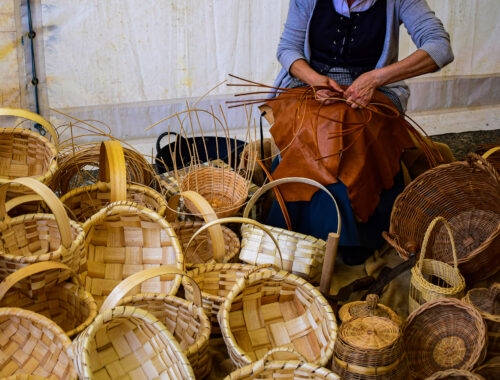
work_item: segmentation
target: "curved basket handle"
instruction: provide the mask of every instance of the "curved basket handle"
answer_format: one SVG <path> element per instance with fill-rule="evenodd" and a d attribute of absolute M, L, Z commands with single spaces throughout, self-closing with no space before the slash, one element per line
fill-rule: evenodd
<path fill-rule="evenodd" d="M 307 361 L 302 354 L 291 348 L 283 347 L 278 347 L 271 350 L 264 355 L 261 360 L 262 361 L 264 365 L 272 361 L 270 358 L 274 353 L 281 352 L 289 353 L 294 355 L 302 362 L 307 362 Z"/>
<path fill-rule="evenodd" d="M 338 219 L 337 230 L 337 234 L 340 235 L 341 231 L 341 217 L 338 205 L 336 200 L 326 187 L 325 187 L 318 182 L 311 179 L 299 177 L 287 177 L 289 178 L 284 178 L 273 181 L 266 184 L 259 189 L 254 194 L 248 202 L 244 210 L 243 215 L 244 218 L 248 218 L 251 210 L 261 195 L 273 187 L 288 183 L 302 183 L 314 186 L 326 192 L 333 201 L 336 209 Z"/>
<path fill-rule="evenodd" d="M 441 221 L 445 226 L 449 236 L 451 244 L 455 270 L 458 271 L 458 259 L 457 257 L 455 243 L 451 228 L 448 222 L 444 217 L 439 216 L 432 220 L 432 221 L 428 227 L 425 234 L 422 245 L 421 252 L 418 264 L 418 268 L 421 273 L 425 254 L 426 252 L 429 239 L 432 232 L 437 223 Z"/>
<path fill-rule="evenodd" d="M 494 147 L 485 152 L 482 156 L 482 158 L 486 160 L 487 159 L 496 152 L 499 151 L 500 151 L 500 146 L 496 146 L 498 147 Z"/>
<path fill-rule="evenodd" d="M 54 128 L 51 123 L 40 115 L 24 109 L 16 108 L 4 107 L 0 107 L 0 116 L 13 116 L 20 117 L 25 119 L 30 120 L 41 125 L 48 131 L 52 138 L 56 147 L 59 143 L 58 137 Z"/>
<path fill-rule="evenodd" d="M 269 229 L 260 223 L 248 218 L 236 217 L 230 217 L 226 218 L 218 219 L 206 224 L 199 229 L 191 238 L 186 247 L 187 249 L 195 237 L 203 231 L 208 228 L 215 224 L 228 223 L 239 223 L 243 224 L 246 223 L 251 224 L 263 230 L 272 240 L 276 247 L 279 254 L 281 264 L 281 268 L 283 268 L 283 260 L 281 251 L 278 242 Z"/>
<path fill-rule="evenodd" d="M 59 262 L 46 261 L 25 266 L 17 270 L 5 278 L 0 284 L 0 301 L 11 288 L 17 283 L 22 280 L 35 274 L 41 273 L 49 270 L 56 269 L 61 269 L 66 270 L 70 272 L 72 277 L 80 288 L 84 288 L 80 277 L 67 266 Z"/>
<path fill-rule="evenodd" d="M 184 197 L 190 200 L 195 206 L 206 223 L 217 220 L 217 215 L 207 200 L 197 192 L 189 190 L 175 195 L 169 199 L 167 211 L 165 219 L 170 222 L 174 221 L 176 217 L 176 213 L 173 211 L 177 209 L 180 197 Z M 212 243 L 214 258 L 218 263 L 223 262 L 225 255 L 225 244 L 223 232 L 220 225 L 214 225 L 208 229 Z"/>
<path fill-rule="evenodd" d="M 59 199 L 52 191 L 52 190 L 42 183 L 32 178 L 26 177 L 28 178 L 20 178 L 12 180 L 0 186 L 0 220 L 4 220 L 7 215 L 6 206 L 6 202 L 5 202 L 7 190 L 10 183 L 14 183 L 22 185 L 28 188 L 36 193 L 40 196 L 50 209 L 55 217 L 61 237 L 62 246 L 67 249 L 71 246 L 72 242 L 71 227 L 69 218 L 63 205 Z"/>
<path fill-rule="evenodd" d="M 7 213 L 16 207 L 22 204 L 31 202 L 36 201 L 43 201 L 42 197 L 38 195 L 34 194 L 30 194 L 28 195 L 24 195 L 13 198 L 6 202 L 5 205 L 6 213 Z M 6 215 L 7 219 L 8 215 Z"/>
<path fill-rule="evenodd" d="M 114 308 L 127 293 L 140 284 L 145 281 L 155 277 L 169 275 L 180 275 L 186 277 L 191 283 L 194 290 L 193 293 L 194 304 L 199 307 L 202 307 L 201 291 L 195 280 L 182 271 L 175 267 L 166 265 L 163 266 L 151 268 L 132 274 L 118 284 L 108 296 L 103 303 L 99 312 L 100 313 L 108 309 Z"/>
<path fill-rule="evenodd" d="M 477 168 L 486 172 L 498 183 L 500 182 L 499 174 L 493 165 L 483 157 L 475 153 L 469 153 L 466 158 L 467 163 L 472 167 L 473 166 L 477 167 Z"/>
<path fill-rule="evenodd" d="M 163 149 L 160 145 L 160 143 L 163 138 L 164 137 L 170 135 L 178 135 L 178 133 L 174 132 L 167 131 L 162 133 L 158 136 L 156 143 L 156 147 L 157 153 L 158 155 L 162 148 Z"/>
<path fill-rule="evenodd" d="M 123 148 L 120 142 L 115 140 L 110 140 L 101 142 L 100 150 L 99 179 L 101 182 L 110 183 L 111 195 L 110 203 L 118 201 L 123 201 L 127 200 L 127 182 L 125 161 Z"/>

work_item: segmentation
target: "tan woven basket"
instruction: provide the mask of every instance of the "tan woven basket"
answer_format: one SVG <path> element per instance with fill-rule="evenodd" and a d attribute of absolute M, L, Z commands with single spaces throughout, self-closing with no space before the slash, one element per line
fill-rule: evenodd
<path fill-rule="evenodd" d="M 403 327 L 403 340 L 410 371 L 413 377 L 420 378 L 425 378 L 439 371 L 450 369 L 461 369 L 469 371 L 484 359 L 486 352 L 486 326 L 478 311 L 470 305 L 452 298 L 442 298 L 428 302 L 410 314 Z"/>
<path fill-rule="evenodd" d="M 70 354 L 71 340 L 54 322 L 39 314 L 28 310 L 8 307 L 10 308 L 0 308 L 0 334 L 2 338 L 0 344 L 0 377 L 28 375 L 34 375 L 53 380 L 78 379 Z"/>
<path fill-rule="evenodd" d="M 283 269 L 313 282 L 319 282 L 324 257 L 326 249 L 326 242 L 321 239 L 276 227 L 267 226 L 276 238 L 283 254 Z M 250 225 L 245 224 L 241 226 L 241 241 L 240 260 L 252 265 L 265 264 L 269 263 L 277 265 L 276 249 L 272 241 Z M 340 214 L 337 202 L 327 188 L 312 179 L 296 177 L 290 177 L 270 182 L 259 189 L 248 202 L 243 213 L 243 217 L 247 217 L 260 196 L 274 187 L 289 183 L 303 183 L 317 187 L 327 193 L 333 201 L 337 215 L 337 235 L 340 236 L 341 222 Z"/>
<path fill-rule="evenodd" d="M 455 244 L 451 229 L 445 218 L 437 217 L 432 221 L 427 230 L 424 239 L 418 263 L 411 269 L 411 275 L 409 295 L 409 313 L 413 312 L 421 305 L 431 300 L 439 298 L 463 298 L 465 287 L 465 281 L 458 268 L 457 258 Z M 449 239 L 454 260 L 454 267 L 443 262 L 435 260 L 425 259 L 428 243 L 430 236 L 439 221 L 443 223 L 449 235 Z"/>
<path fill-rule="evenodd" d="M 120 306 L 107 310 L 97 316 L 93 323 L 73 342 L 73 352 L 75 364 L 80 378 L 85 379 L 121 379 L 126 380 L 144 379 L 195 380 L 193 371 L 186 357 L 178 343 L 164 325 L 155 317 L 144 310 L 128 306 Z"/>
<path fill-rule="evenodd" d="M 487 352 L 488 357 L 500 356 L 500 283 L 491 284 L 490 289 L 482 288 L 471 289 L 462 300 L 467 303 L 473 305 L 480 313 L 487 326 L 488 343 Z"/>
<path fill-rule="evenodd" d="M 148 268 L 166 265 L 172 265 L 182 270 L 184 268 L 182 251 L 175 233 L 170 225 L 159 215 L 151 210 L 131 202 L 116 202 L 109 205 L 91 217 L 83 226 L 86 238 L 86 246 L 88 257 L 88 270 L 82 274 L 86 289 L 93 295 L 99 307 L 110 292 L 124 279 L 133 274 Z M 132 295 L 138 293 L 155 293 L 176 294 L 181 282 L 179 275 L 175 280 L 164 280 L 157 278 L 146 281 Z"/>
<path fill-rule="evenodd" d="M 159 319 L 175 337 L 190 363 L 197 379 L 202 379 L 210 373 L 212 362 L 209 352 L 210 322 L 203 310 L 201 302 L 201 292 L 195 281 L 177 268 L 168 266 L 147 269 L 130 276 L 119 284 L 107 298 L 101 308 L 101 313 L 105 310 L 120 306 L 131 306 L 143 309 Z M 180 298 L 163 294 L 147 293 L 124 297 L 129 291 L 138 286 L 144 281 L 156 277 L 169 275 L 182 275 L 190 282 L 194 290 L 194 302 L 190 302 Z"/>
<path fill-rule="evenodd" d="M 375 294 L 369 294 L 366 299 L 366 301 L 355 301 L 342 306 L 339 311 L 339 319 L 343 323 L 355 318 L 370 316 L 376 316 L 386 318 L 391 320 L 397 324 L 402 326 L 402 320 L 393 310 L 379 302 L 379 296 Z"/>
<path fill-rule="evenodd" d="M 142 206 L 152 209 L 162 216 L 165 214 L 167 206 L 166 201 L 162 195 L 148 187 L 140 185 L 127 184 L 126 179 L 126 170 L 123 149 L 119 141 L 104 141 L 101 145 L 100 164 L 99 177 L 100 181 L 95 184 L 74 189 L 62 196 L 61 200 L 72 213 L 73 217 L 79 222 L 83 223 L 93 215 L 110 203 L 120 201 L 132 201 Z"/>
<path fill-rule="evenodd" d="M 427 171 L 409 184 L 396 200 L 391 215 L 390 233 L 384 232 L 384 237 L 397 251 L 406 260 L 411 254 L 405 247 L 407 243 L 414 242 L 421 246 L 428 224 L 437 216 L 443 216 L 449 223 L 456 242 L 459 270 L 470 285 L 494 274 L 500 269 L 500 261 L 496 255 L 500 250 L 500 180 L 497 172 L 492 166 L 478 155 L 470 154 L 466 161 L 442 165 Z M 430 258 L 452 264 L 453 258 L 448 235 L 445 227 L 433 232 L 429 238 Z"/>
<path fill-rule="evenodd" d="M 464 370 L 450 369 L 452 370 L 441 371 L 437 372 L 431 376 L 425 379 L 427 380 L 436 380 L 440 379 L 457 380 L 486 380 L 481 376 Z"/>
<path fill-rule="evenodd" d="M 90 324 L 97 314 L 97 306 L 91 295 L 84 289 L 80 278 L 65 265 L 57 262 L 41 262 L 24 267 L 10 275 L 0 283 L 0 307 L 16 307 L 34 311 L 47 317 L 58 325 L 71 337 L 79 333 Z M 71 275 L 72 283 L 60 281 L 62 271 L 68 271 Z M 16 289 L 12 287 L 22 281 L 23 289 Z M 32 289 L 36 289 L 35 294 L 31 295 Z"/>
<path fill-rule="evenodd" d="M 29 264 L 46 261 L 56 261 L 65 264 L 73 271 L 77 273 L 86 267 L 86 259 L 84 241 L 84 233 L 82 227 L 69 219 L 63 205 L 52 191 L 42 183 L 32 178 L 19 178 L 0 186 L 0 220 L 4 220 L 0 225 L 0 280 L 5 279 L 8 275 Z M 6 191 L 11 182 L 21 185 L 31 190 L 41 197 L 51 210 L 53 214 L 31 214 L 8 218 L 6 212 L 13 204 L 26 199 L 39 198 L 31 195 L 23 196 L 4 203 Z M 67 276 L 63 280 L 69 277 L 69 273 L 61 273 Z"/>

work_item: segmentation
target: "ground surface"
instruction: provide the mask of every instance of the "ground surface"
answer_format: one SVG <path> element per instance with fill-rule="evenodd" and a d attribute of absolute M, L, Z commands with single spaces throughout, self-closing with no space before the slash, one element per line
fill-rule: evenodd
<path fill-rule="evenodd" d="M 450 133 L 431 136 L 432 140 L 447 144 L 454 154 L 456 159 L 460 160 L 464 159 L 467 153 L 475 151 L 476 147 L 481 144 L 490 144 L 497 143 L 500 147 L 500 128 L 495 130 L 489 130 L 468 132 L 456 133 Z"/>

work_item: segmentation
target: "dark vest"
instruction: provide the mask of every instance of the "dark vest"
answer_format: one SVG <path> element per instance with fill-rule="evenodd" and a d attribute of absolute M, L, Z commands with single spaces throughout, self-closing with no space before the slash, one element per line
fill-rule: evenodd
<path fill-rule="evenodd" d="M 368 10 L 361 12 L 351 12 L 350 17 L 346 17 L 336 12 L 332 0 L 318 0 L 310 23 L 309 38 L 311 49 L 311 59 L 335 67 L 358 68 L 375 67 L 382 53 L 386 30 L 386 0 L 379 0 Z"/>

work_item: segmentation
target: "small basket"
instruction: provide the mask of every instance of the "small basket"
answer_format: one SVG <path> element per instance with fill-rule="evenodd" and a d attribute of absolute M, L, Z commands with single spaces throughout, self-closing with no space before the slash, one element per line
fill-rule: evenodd
<path fill-rule="evenodd" d="M 402 325 L 402 320 L 392 309 L 380 303 L 379 302 L 379 296 L 375 294 L 369 294 L 366 299 L 366 301 L 357 301 L 346 304 L 341 307 L 339 311 L 339 319 L 343 323 L 355 318 L 370 316 L 376 316 L 386 318 L 391 320 L 398 325 Z"/>
<path fill-rule="evenodd" d="M 81 332 L 90 324 L 97 314 L 97 306 L 89 292 L 85 291 L 80 278 L 65 265 L 57 262 L 41 262 L 24 267 L 9 276 L 0 283 L 0 307 L 16 307 L 34 311 L 47 317 L 62 328 L 70 338 Z M 61 276 L 60 271 L 69 271 L 73 283 L 60 281 Z M 12 287 L 23 280 L 21 290 Z M 34 294 L 32 290 L 38 288 Z M 50 278 L 54 279 L 49 282 Z"/>
<path fill-rule="evenodd" d="M 409 297 L 409 313 L 411 313 L 424 303 L 437 298 L 463 298 L 465 287 L 465 281 L 458 268 L 457 258 L 455 244 L 451 229 L 447 221 L 441 217 L 437 217 L 432 221 L 427 230 L 424 239 L 418 263 L 411 269 L 411 275 Z M 429 238 L 431 234 L 438 222 L 443 223 L 449 235 L 449 239 L 454 260 L 454 267 L 443 262 L 435 260 L 425 259 Z"/>
<path fill-rule="evenodd" d="M 0 335 L 2 339 L 0 343 L 0 354 L 1 358 L 0 377 L 16 376 L 22 379 L 22 375 L 36 375 L 43 378 L 54 380 L 78 379 L 70 354 L 71 342 L 68 336 L 53 322 L 44 316 L 28 310 L 8 307 L 10 308 L 0 308 Z"/>
<path fill-rule="evenodd" d="M 453 380 L 486 380 L 481 376 L 464 370 L 450 369 L 452 370 L 441 371 L 437 372 L 431 376 L 425 379 L 428 380 L 436 380 L 440 379 Z"/>
<path fill-rule="evenodd" d="M 128 306 L 120 306 L 107 310 L 97 316 L 93 323 L 73 341 L 73 353 L 75 364 L 80 378 L 88 380 L 95 379 L 153 379 L 157 378 L 175 380 L 183 379 L 188 380 L 195 380 L 193 370 L 181 348 L 172 335 L 158 319 L 144 310 Z"/>
<path fill-rule="evenodd" d="M 209 352 L 210 322 L 203 310 L 201 302 L 201 293 L 195 281 L 184 273 L 173 267 L 163 266 L 148 269 L 130 276 L 119 284 L 107 298 L 101 308 L 101 313 L 105 310 L 120 306 L 131 306 L 145 310 L 160 320 L 174 336 L 190 363 L 197 379 L 202 379 L 210 373 L 212 362 Z M 180 298 L 163 294 L 157 294 L 147 293 L 124 297 L 129 291 L 148 279 L 160 276 L 174 275 L 183 275 L 191 284 L 195 290 L 193 303 Z"/>
<path fill-rule="evenodd" d="M 461 369 L 469 371 L 484 359 L 486 352 L 486 326 L 478 311 L 470 305 L 452 298 L 443 298 L 428 302 L 410 314 L 404 325 L 403 332 L 404 345 L 410 371 L 413 377 L 425 378 L 439 371 L 450 369 Z"/>
<path fill-rule="evenodd" d="M 490 357 L 500 356 L 500 283 L 495 283 L 488 288 L 490 289 L 482 288 L 471 289 L 462 300 L 467 303 L 473 305 L 480 313 L 487 326 L 488 343 L 487 352 L 487 356 Z"/>

